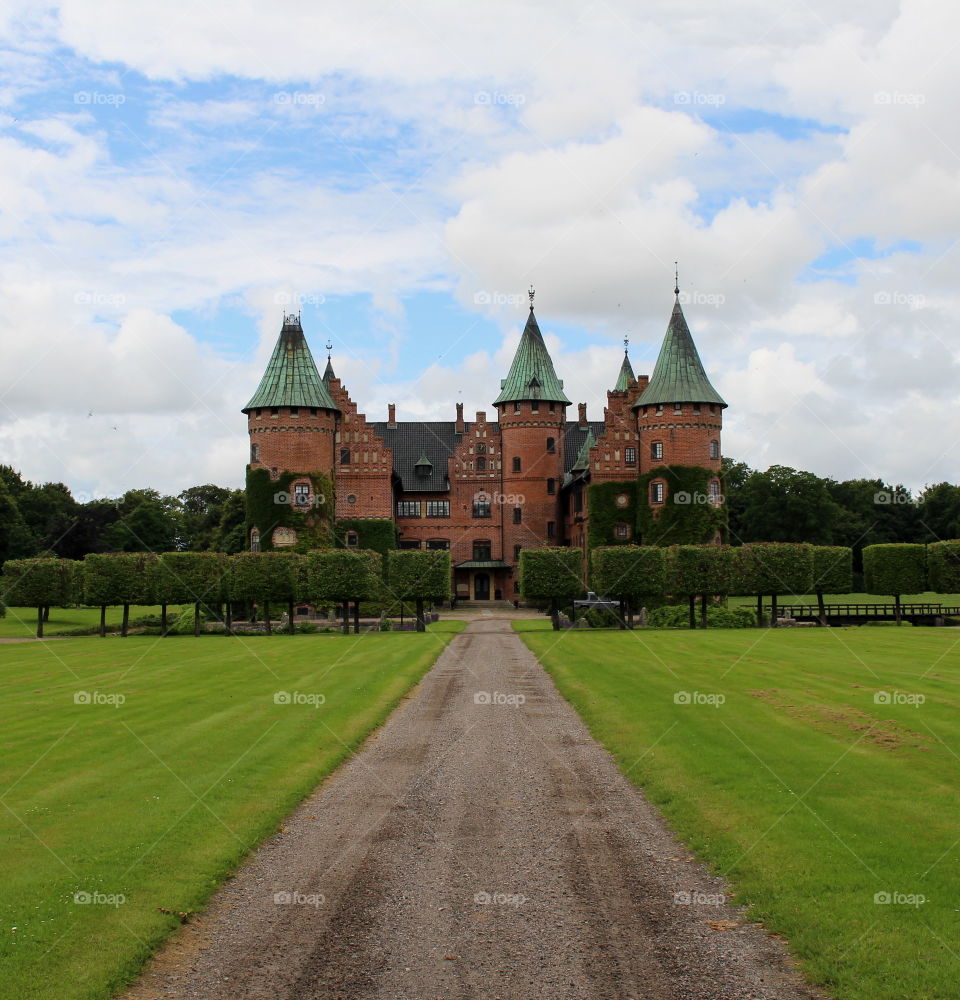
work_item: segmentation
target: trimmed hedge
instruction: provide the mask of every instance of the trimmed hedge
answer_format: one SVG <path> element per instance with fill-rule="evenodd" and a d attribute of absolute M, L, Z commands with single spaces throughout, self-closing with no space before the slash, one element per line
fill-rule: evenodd
<path fill-rule="evenodd" d="M 923 544 L 900 543 L 867 545 L 863 550 L 865 588 L 867 593 L 894 596 L 921 593 L 927 589 L 926 559 L 926 548 Z"/>
<path fill-rule="evenodd" d="M 36 607 L 38 611 L 37 620 L 37 637 L 43 638 L 43 609 L 53 604 L 67 604 L 73 601 L 75 596 L 75 564 L 72 560 L 55 558 L 8 559 L 3 566 L 3 597 L 6 604 Z"/>
<path fill-rule="evenodd" d="M 927 550 L 928 585 L 930 590 L 940 593 L 960 594 L 960 540 L 946 540 L 929 544 Z"/>
<path fill-rule="evenodd" d="M 733 581 L 733 552 L 728 546 L 705 545 L 701 546 L 675 546 L 668 549 L 666 559 L 666 591 L 674 595 L 716 595 L 725 596 L 730 592 Z"/>
<path fill-rule="evenodd" d="M 729 593 L 755 595 L 805 594 L 811 591 L 813 583 L 813 546 L 806 543 L 749 543 L 735 549 L 733 586 Z"/>
<path fill-rule="evenodd" d="M 853 548 L 842 546 L 813 546 L 813 591 L 819 594 L 845 594 L 853 591 Z"/>
<path fill-rule="evenodd" d="M 582 578 L 582 550 L 577 548 L 557 547 L 523 549 L 520 554 L 519 571 L 520 592 L 525 600 L 566 600 L 578 598 L 585 590 Z"/>
<path fill-rule="evenodd" d="M 593 589 L 596 593 L 622 600 L 631 600 L 646 595 L 662 595 L 665 587 L 665 550 L 660 547 L 628 545 L 609 546 L 593 549 L 591 577 Z"/>
<path fill-rule="evenodd" d="M 371 600 L 380 593 L 382 566 L 382 555 L 377 552 L 351 549 L 336 549 L 312 552 L 306 556 L 307 590 L 313 603 L 322 604 L 333 602 Z"/>

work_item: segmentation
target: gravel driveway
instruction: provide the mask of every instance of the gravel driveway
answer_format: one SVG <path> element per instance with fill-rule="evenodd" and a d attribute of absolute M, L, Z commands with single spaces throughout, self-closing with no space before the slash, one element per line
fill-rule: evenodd
<path fill-rule="evenodd" d="M 206 914 L 190 923 L 154 961 L 127 999 L 181 998 L 245 1000 L 331 998 L 382 1000 L 571 1000 L 659 998 L 812 998 L 821 996 L 802 984 L 780 946 L 723 903 L 724 885 L 696 864 L 588 732 L 506 620 L 474 622 L 448 646 L 429 675 L 373 738 L 291 816 L 285 827 L 218 893 Z"/>

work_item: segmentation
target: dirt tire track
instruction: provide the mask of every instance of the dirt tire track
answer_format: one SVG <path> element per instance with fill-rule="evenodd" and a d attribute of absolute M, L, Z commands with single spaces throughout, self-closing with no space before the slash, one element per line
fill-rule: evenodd
<path fill-rule="evenodd" d="M 126 1000 L 306 1000 L 494 1000 L 681 1000 L 812 1000 L 820 995 L 802 983 L 780 945 L 725 906 L 676 904 L 675 892 L 722 894 L 725 886 L 688 858 L 656 813 L 596 742 L 506 621 L 477 621 L 453 640 L 416 691 L 367 744 L 288 819 L 285 833 L 270 840 L 217 895 L 210 909 L 160 953 Z M 274 892 L 323 895 L 323 905 L 274 903 Z M 524 697 L 522 704 L 498 703 L 495 694 Z M 729 921 L 729 929 L 713 929 L 706 921 Z"/>

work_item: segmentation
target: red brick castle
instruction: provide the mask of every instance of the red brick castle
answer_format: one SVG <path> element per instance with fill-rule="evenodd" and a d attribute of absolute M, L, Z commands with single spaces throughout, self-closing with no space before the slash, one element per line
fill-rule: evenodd
<path fill-rule="evenodd" d="M 468 422 L 459 403 L 454 421 L 398 421 L 393 403 L 385 422 L 367 420 L 336 376 L 329 358 L 321 378 L 296 315 L 287 315 L 261 384 L 243 410 L 248 419 L 251 458 L 247 470 L 247 528 L 250 550 L 337 544 L 367 548 L 449 548 L 454 566 L 453 591 L 460 600 L 514 600 L 518 595 L 517 568 L 521 549 L 560 544 L 586 548 L 601 544 L 713 541 L 722 536 L 721 433 L 723 401 L 708 379 L 677 298 L 652 376 L 635 377 L 626 351 L 601 421 L 587 421 L 586 404 L 579 404 L 576 419 L 568 419 L 569 400 L 542 337 L 531 301 L 528 319 L 512 363 L 494 402 L 495 420 L 480 411 Z"/>

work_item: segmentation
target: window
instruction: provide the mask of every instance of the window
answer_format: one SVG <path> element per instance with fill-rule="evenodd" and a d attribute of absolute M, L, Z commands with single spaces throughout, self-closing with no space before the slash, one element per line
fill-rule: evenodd
<path fill-rule="evenodd" d="M 701 404 L 695 402 L 692 406 L 692 412 L 695 414 L 701 414 Z"/>
<path fill-rule="evenodd" d="M 450 515 L 450 504 L 449 500 L 433 500 L 426 502 L 426 516 L 436 518 L 448 518 Z"/>
<path fill-rule="evenodd" d="M 555 402 L 550 402 L 549 407 L 549 411 L 552 412 L 550 413 L 555 412 L 556 406 Z"/>
<path fill-rule="evenodd" d="M 709 502 L 714 505 L 718 505 L 722 503 L 722 498 L 720 492 L 720 484 L 718 480 L 710 480 L 708 484 L 708 492 Z"/>
<path fill-rule="evenodd" d="M 473 502 L 473 518 L 487 518 L 491 517 L 491 505 L 489 499 L 475 499 Z"/>
<path fill-rule="evenodd" d="M 311 417 L 316 417 L 318 414 L 318 408 L 316 407 L 310 407 L 309 411 Z"/>
<path fill-rule="evenodd" d="M 514 457 L 512 461 L 512 469 L 515 474 L 521 472 L 521 457 Z"/>
<path fill-rule="evenodd" d="M 489 561 L 491 558 L 491 543 L 487 540 L 478 540 L 473 542 L 473 561 Z"/>
<path fill-rule="evenodd" d="M 340 449 L 340 465 L 348 465 L 350 462 L 350 449 Z"/>
<path fill-rule="evenodd" d="M 275 417 L 279 415 L 279 408 L 277 407 L 271 407 L 271 416 Z"/>
<path fill-rule="evenodd" d="M 357 497 L 353 494 L 348 494 L 346 499 L 348 503 L 352 504 L 356 503 Z"/>
<path fill-rule="evenodd" d="M 663 456 L 663 442 L 653 442 L 651 445 L 651 458 L 655 460 L 662 460 Z"/>
<path fill-rule="evenodd" d="M 481 442 L 477 442 L 475 451 L 477 455 L 486 455 L 486 447 L 485 443 Z"/>
<path fill-rule="evenodd" d="M 291 417 L 299 417 L 299 407 L 290 407 L 289 412 Z"/>
<path fill-rule="evenodd" d="M 651 502 L 655 504 L 662 504 L 664 501 L 664 484 L 661 482 L 655 482 L 651 484 L 651 495 L 650 493 Z"/>
<path fill-rule="evenodd" d="M 556 534 L 556 527 L 554 521 L 547 521 L 547 538 L 555 538 Z"/>
<path fill-rule="evenodd" d="M 550 495 L 555 495 L 556 491 L 556 480 L 553 478 L 548 478 L 546 483 L 547 489 L 547 493 Z"/>
<path fill-rule="evenodd" d="M 270 476 L 271 480 L 275 480 L 279 479 L 279 471 L 277 467 L 272 467 L 271 469 Z"/>
<path fill-rule="evenodd" d="M 418 550 L 421 548 L 420 541 L 415 539 L 408 539 L 399 541 L 399 548 L 402 550 Z"/>
<path fill-rule="evenodd" d="M 310 485 L 305 483 L 297 483 L 294 487 L 294 502 L 296 506 L 301 507 L 310 505 Z"/>
<path fill-rule="evenodd" d="M 260 534 L 257 528 L 251 529 L 250 540 L 250 552 L 260 552 Z"/>
<path fill-rule="evenodd" d="M 514 413 L 518 415 L 521 411 L 521 404 L 518 400 L 517 402 L 514 402 Z"/>
<path fill-rule="evenodd" d="M 476 459 L 476 468 L 478 472 L 486 471 L 486 460 L 483 456 Z"/>
<path fill-rule="evenodd" d="M 259 462 L 260 452 L 259 445 L 251 444 L 250 449 L 250 462 Z"/>
<path fill-rule="evenodd" d="M 624 451 L 624 456 L 625 464 L 631 466 L 636 465 L 637 457 L 636 452 L 636 448 L 632 447 L 626 447 Z"/>
<path fill-rule="evenodd" d="M 629 538 L 630 529 L 628 524 L 621 522 L 614 525 L 614 534 L 617 539 L 625 539 Z"/>
<path fill-rule="evenodd" d="M 549 436 L 546 440 L 546 451 L 549 455 L 555 453 L 555 438 Z"/>
<path fill-rule="evenodd" d="M 720 457 L 719 446 L 719 442 L 713 439 L 710 443 L 709 449 L 710 459 L 717 459 Z"/>
<path fill-rule="evenodd" d="M 450 541 L 446 539 L 437 539 L 433 540 L 428 540 L 425 547 L 429 550 L 449 550 L 450 546 Z"/>
<path fill-rule="evenodd" d="M 421 508 L 420 501 L 397 501 L 397 517 L 415 517 L 417 518 L 421 516 Z"/>
<path fill-rule="evenodd" d="M 358 534 L 353 531 L 349 531 L 346 535 L 346 539 L 345 539 L 347 547 L 356 547 L 359 545 L 359 541 Z"/>
<path fill-rule="evenodd" d="M 534 399 L 531 403 L 531 412 L 539 412 L 539 401 Z"/>
<path fill-rule="evenodd" d="M 255 412 L 257 418 L 263 417 L 262 416 L 262 410 L 261 408 L 257 408 Z"/>
<path fill-rule="evenodd" d="M 709 404 L 709 410 L 712 415 L 716 412 L 716 408 L 714 404 Z"/>
<path fill-rule="evenodd" d="M 522 545 L 516 544 L 513 548 L 513 558 L 514 562 L 519 562 L 520 554 L 522 550 Z"/>
<path fill-rule="evenodd" d="M 522 524 L 522 507 L 514 507 L 512 519 L 514 524 Z"/>
<path fill-rule="evenodd" d="M 678 414 L 682 412 L 682 404 L 678 403 L 675 403 L 673 409 L 674 414 Z"/>

